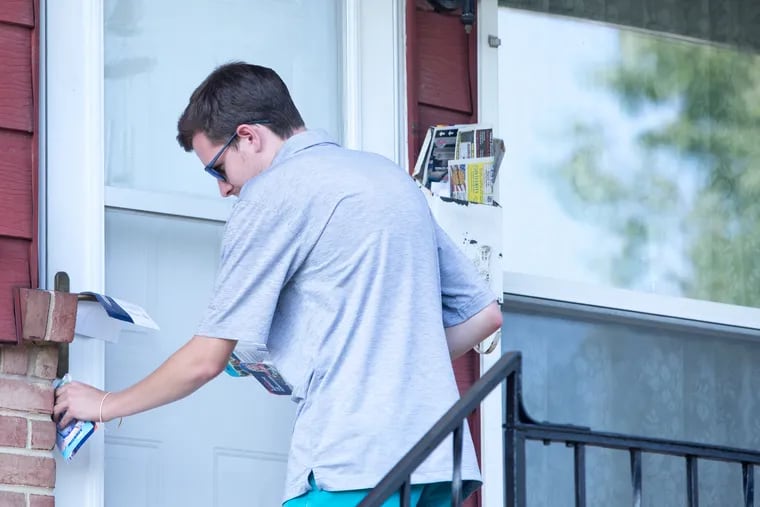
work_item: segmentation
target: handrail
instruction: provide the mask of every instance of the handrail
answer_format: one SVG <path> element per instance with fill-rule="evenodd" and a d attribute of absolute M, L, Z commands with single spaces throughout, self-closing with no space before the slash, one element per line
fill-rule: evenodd
<path fill-rule="evenodd" d="M 737 448 L 666 439 L 634 436 L 616 433 L 596 431 L 572 426 L 539 423 L 537 424 L 517 424 L 516 429 L 522 432 L 526 439 L 547 442 L 565 443 L 569 445 L 580 444 L 619 450 L 639 449 L 645 452 L 664 455 L 679 456 L 688 456 L 715 461 L 730 462 L 744 462 L 760 466 L 760 453 L 753 451 Z"/>
<path fill-rule="evenodd" d="M 521 435 L 521 442 L 511 448 L 511 453 L 516 456 L 507 461 L 513 464 L 507 471 L 507 483 L 511 486 L 507 491 L 506 506 L 511 507 L 526 505 L 525 494 L 524 440 L 542 441 L 546 445 L 553 443 L 562 443 L 574 449 L 574 480 L 576 507 L 586 507 L 585 485 L 585 448 L 588 446 L 628 451 L 630 455 L 631 476 L 633 491 L 634 506 L 641 506 L 642 478 L 642 453 L 677 456 L 685 459 L 686 472 L 687 506 L 698 507 L 698 459 L 736 463 L 741 465 L 743 487 L 744 507 L 754 506 L 754 466 L 760 465 L 760 452 L 729 447 L 655 438 L 638 437 L 621 434 L 595 431 L 569 426 L 534 423 L 524 424 L 520 423 L 513 426 L 505 425 L 506 431 L 513 431 Z M 514 466 L 521 461 L 516 455 L 522 455 L 522 466 Z"/>
<path fill-rule="evenodd" d="M 596 431 L 580 426 L 540 423 L 529 417 L 523 407 L 519 370 L 507 378 L 504 455 L 506 464 L 505 475 L 505 506 L 510 507 L 524 507 L 526 503 L 526 485 L 525 444 L 527 440 L 540 441 L 547 445 L 554 443 L 561 443 L 574 449 L 574 473 L 575 507 L 586 507 L 586 487 L 585 452 L 587 446 L 629 451 L 633 506 L 640 507 L 642 500 L 642 457 L 643 453 L 684 457 L 688 507 L 698 507 L 698 460 L 705 460 L 731 462 L 741 465 L 744 502 L 744 507 L 752 507 L 754 503 L 754 467 L 760 465 L 760 451 L 658 438 L 644 437 Z"/>
<path fill-rule="evenodd" d="M 731 462 L 741 465 L 744 507 L 754 507 L 754 466 L 760 466 L 760 451 L 666 439 L 635 436 L 607 432 L 593 431 L 588 427 L 535 421 L 523 407 L 521 377 L 521 353 L 510 352 L 503 355 L 496 364 L 483 375 L 391 470 L 357 507 L 379 507 L 396 492 L 400 492 L 400 507 L 410 507 L 411 474 L 449 434 L 454 434 L 454 462 L 452 478 L 452 507 L 461 506 L 461 454 L 463 426 L 466 418 L 495 387 L 506 381 L 506 397 L 504 433 L 505 487 L 505 507 L 524 507 L 526 503 L 526 478 L 525 445 L 527 440 L 541 441 L 545 444 L 562 443 L 574 450 L 575 507 L 586 507 L 585 449 L 589 446 L 629 451 L 634 507 L 640 507 L 642 498 L 642 453 L 679 456 L 685 459 L 687 502 L 688 507 L 698 507 L 698 461 L 703 460 Z"/>
<path fill-rule="evenodd" d="M 478 379 L 463 397 L 458 400 L 420 440 L 387 474 L 357 507 L 378 507 L 396 492 L 401 492 L 401 507 L 410 507 L 410 497 L 411 473 L 429 456 L 448 435 L 454 433 L 454 454 L 455 460 L 452 481 L 452 505 L 461 506 L 461 481 L 461 463 L 457 463 L 457 457 L 461 458 L 461 432 L 467 416 L 475 410 L 486 396 L 495 388 L 500 385 L 509 374 L 519 371 L 521 361 L 519 352 L 510 352 L 503 355 L 494 366 Z"/>

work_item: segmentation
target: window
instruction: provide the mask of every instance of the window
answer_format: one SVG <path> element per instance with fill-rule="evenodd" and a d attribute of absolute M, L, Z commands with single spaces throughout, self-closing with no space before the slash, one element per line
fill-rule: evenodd
<path fill-rule="evenodd" d="M 667 323 L 595 313 L 574 305 L 550 308 L 525 299 L 507 301 L 508 310 L 504 316 L 504 351 L 519 350 L 523 353 L 523 397 L 527 412 L 537 420 L 586 426 L 596 430 L 753 449 L 760 448 L 760 396 L 756 388 L 760 380 L 760 347 L 753 341 L 727 340 L 726 331 L 690 329 L 675 320 Z M 528 506 L 573 506 L 573 450 L 556 444 L 546 448 L 540 443 L 532 443 L 526 448 Z M 625 452 L 589 449 L 587 459 L 587 489 L 589 505 L 631 505 L 629 455 Z M 643 465 L 643 505 L 686 505 L 685 466 L 683 459 L 645 455 Z M 700 505 L 741 505 L 741 468 L 737 465 L 699 461 Z"/>
<path fill-rule="evenodd" d="M 504 207 L 503 248 L 505 299 L 502 351 L 519 350 L 523 355 L 523 394 L 528 412 L 538 420 L 585 425 L 601 430 L 755 449 L 760 402 L 752 387 L 757 383 L 760 324 L 760 212 L 760 63 L 758 53 L 757 17 L 739 10 L 741 2 L 705 0 L 701 10 L 682 0 L 659 4 L 606 0 L 598 2 L 539 2 L 531 0 L 498 0 L 498 127 L 508 150 L 501 169 L 500 204 Z M 531 443 L 527 451 L 529 506 L 572 506 L 572 449 Z M 596 449 L 587 455 L 587 494 L 590 505 L 625 505 L 631 502 L 628 454 Z M 685 505 L 685 465 L 678 459 L 645 456 L 643 505 Z M 502 456 L 491 449 L 500 447 L 503 405 L 488 399 L 484 405 L 484 497 L 497 505 L 501 500 Z M 741 470 L 727 465 L 700 462 L 700 504 L 719 506 L 741 502 Z M 496 359 L 484 355 L 486 367 Z"/>
<path fill-rule="evenodd" d="M 502 174 L 501 200 L 504 207 L 505 270 L 595 286 L 760 308 L 760 153 L 760 57 L 754 53 L 681 38 L 505 8 L 499 8 L 499 79 L 500 129 L 508 147 Z"/>
<path fill-rule="evenodd" d="M 175 141 L 177 121 L 195 87 L 217 66 L 236 59 L 270 67 L 278 72 L 287 85 L 308 126 L 325 129 L 339 141 L 341 136 L 341 86 L 339 16 L 340 3 L 336 1 L 320 2 L 227 0 L 223 2 L 200 2 L 191 8 L 180 2 L 131 2 L 107 0 L 105 4 L 105 64 L 106 184 L 113 190 L 106 196 L 123 196 L 119 189 L 140 190 L 127 196 L 151 196 L 145 191 L 188 196 L 217 197 L 217 185 L 211 181 L 194 154 L 184 152 Z"/>

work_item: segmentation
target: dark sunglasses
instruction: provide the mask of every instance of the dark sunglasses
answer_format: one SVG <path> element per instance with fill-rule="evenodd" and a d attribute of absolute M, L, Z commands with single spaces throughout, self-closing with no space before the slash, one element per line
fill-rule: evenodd
<path fill-rule="evenodd" d="M 235 131 L 216 154 L 203 169 L 212 176 L 220 181 L 227 182 L 227 178 L 225 174 L 215 167 L 216 163 L 237 136 L 237 131 Z M 256 120 L 252 121 L 246 122 L 243 124 L 267 124 L 271 123 L 270 120 Z"/>

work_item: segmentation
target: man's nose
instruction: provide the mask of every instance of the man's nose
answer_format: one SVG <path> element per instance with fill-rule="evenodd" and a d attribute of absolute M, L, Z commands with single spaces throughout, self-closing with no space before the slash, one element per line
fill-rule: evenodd
<path fill-rule="evenodd" d="M 220 194 L 223 197 L 227 197 L 232 194 L 231 193 L 233 189 L 233 185 L 227 182 L 220 180 L 218 180 L 218 186 Z"/>

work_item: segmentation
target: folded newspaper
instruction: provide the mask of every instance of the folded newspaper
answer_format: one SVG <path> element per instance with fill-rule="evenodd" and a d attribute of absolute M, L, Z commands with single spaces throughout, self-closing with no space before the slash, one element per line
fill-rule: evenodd
<path fill-rule="evenodd" d="M 265 345 L 238 343 L 231 356 L 225 369 L 226 373 L 234 377 L 254 376 L 270 393 L 278 395 L 291 395 L 292 387 L 277 370 L 272 361 L 268 350 Z"/>
<path fill-rule="evenodd" d="M 477 158 L 453 160 L 448 161 L 450 197 L 455 199 L 484 204 L 493 204 L 494 186 L 495 179 L 494 174 L 494 157 Z"/>
<path fill-rule="evenodd" d="M 70 461 L 85 442 L 94 432 L 98 426 L 94 422 L 86 421 L 72 420 L 68 425 L 62 428 L 56 425 L 56 445 L 65 460 Z M 67 373 L 63 378 L 53 380 L 53 388 L 56 389 L 61 386 L 71 382 L 71 376 Z"/>

